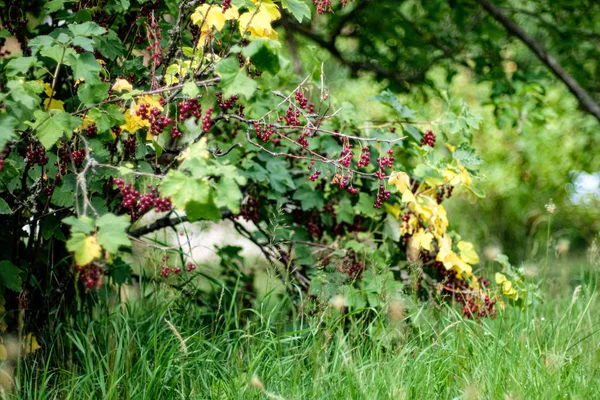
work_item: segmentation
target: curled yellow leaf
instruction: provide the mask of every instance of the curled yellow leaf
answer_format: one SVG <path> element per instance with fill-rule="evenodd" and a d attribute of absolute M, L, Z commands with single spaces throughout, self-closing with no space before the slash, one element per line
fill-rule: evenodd
<path fill-rule="evenodd" d="M 133 90 L 133 86 L 128 81 L 124 79 L 118 78 L 113 85 L 112 88 L 113 91 L 120 93 L 124 91 L 129 91 Z"/>

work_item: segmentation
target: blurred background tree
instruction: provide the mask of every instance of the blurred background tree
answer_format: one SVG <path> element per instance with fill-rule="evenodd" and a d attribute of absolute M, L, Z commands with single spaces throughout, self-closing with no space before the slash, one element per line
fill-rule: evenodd
<path fill-rule="evenodd" d="M 594 239 L 600 227 L 598 216 L 598 180 L 599 162 L 594 151 L 599 138 L 600 103 L 600 2 L 584 0 L 535 1 L 467 0 L 385 1 L 355 0 L 342 7 L 341 2 L 332 1 L 333 13 L 327 12 L 304 26 L 284 18 L 282 25 L 296 73 L 301 75 L 319 70 L 321 61 L 327 60 L 325 66 L 330 86 L 336 89 L 336 96 L 352 103 L 364 93 L 376 94 L 386 87 L 402 95 L 407 104 L 428 102 L 432 119 L 442 115 L 444 99 L 464 99 L 474 111 L 484 117 L 481 129 L 472 139 L 485 162 L 480 187 L 486 194 L 486 199 L 477 201 L 466 195 L 453 203 L 454 224 L 461 224 L 460 232 L 476 238 L 490 256 L 500 250 L 521 261 L 545 253 L 549 215 L 544 207 L 551 201 L 557 205 L 557 212 L 553 215 L 551 245 L 562 256 L 570 249 L 573 256 L 581 256 Z M 364 104 L 355 104 L 356 112 L 367 118 L 378 111 Z"/>

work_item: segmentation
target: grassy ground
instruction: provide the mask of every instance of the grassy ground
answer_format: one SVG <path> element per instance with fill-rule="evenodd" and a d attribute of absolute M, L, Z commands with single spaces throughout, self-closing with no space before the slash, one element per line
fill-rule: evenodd
<path fill-rule="evenodd" d="M 265 399 L 435 399 L 511 399 L 598 398 L 600 391 L 600 318 L 596 273 L 591 266 L 571 265 L 547 281 L 545 303 L 527 310 L 508 309 L 495 319 L 476 322 L 463 319 L 449 307 L 439 311 L 428 305 L 404 314 L 398 308 L 392 315 L 381 315 L 367 322 L 359 317 L 365 313 L 342 314 L 330 307 L 324 312 L 305 319 L 282 312 L 284 305 L 274 310 L 259 309 L 246 313 L 250 318 L 238 319 L 240 311 L 235 305 L 224 304 L 208 326 L 204 316 L 193 307 L 175 304 L 131 305 L 76 327 L 63 326 L 55 332 L 54 342 L 46 342 L 44 350 L 15 369 L 18 398 L 111 399 Z"/>

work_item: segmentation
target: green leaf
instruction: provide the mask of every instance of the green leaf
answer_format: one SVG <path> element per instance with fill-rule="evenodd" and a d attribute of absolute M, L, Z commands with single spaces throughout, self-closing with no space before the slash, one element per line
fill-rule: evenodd
<path fill-rule="evenodd" d="M 414 118 L 415 116 L 414 112 L 410 109 L 402 104 L 394 94 L 388 90 L 384 90 L 380 95 L 369 98 L 386 105 L 392 108 L 397 111 L 401 118 Z"/>
<path fill-rule="evenodd" d="M 246 75 L 245 69 L 240 68 L 238 61 L 232 58 L 228 58 L 219 62 L 216 66 L 215 71 L 221 78 L 219 85 L 223 89 L 225 98 L 228 98 L 234 95 L 242 95 L 247 98 L 251 97 L 257 88 L 257 83 Z"/>
<path fill-rule="evenodd" d="M 94 84 L 100 82 L 99 77 L 99 73 L 101 69 L 100 64 L 96 60 L 93 54 L 85 52 L 77 55 L 69 54 L 65 56 L 65 61 L 69 62 L 72 68 L 74 81 L 75 80 L 83 79 L 86 83 Z"/>
<path fill-rule="evenodd" d="M 181 94 L 190 98 L 197 98 L 200 92 L 196 84 L 192 82 L 187 82 L 182 88 Z"/>
<path fill-rule="evenodd" d="M 94 220 L 89 217 L 83 216 L 79 218 L 74 217 L 73 215 L 62 220 L 63 223 L 71 226 L 71 233 L 81 233 L 88 234 L 96 230 L 95 229 Z"/>
<path fill-rule="evenodd" d="M 99 103 L 106 99 L 108 95 L 108 91 L 110 88 L 110 83 L 105 83 L 93 84 L 85 83 L 80 86 L 78 92 L 78 96 L 82 103 L 88 106 L 94 105 Z"/>
<path fill-rule="evenodd" d="M 83 36 L 76 36 L 72 41 L 72 45 L 80 47 L 87 51 L 92 52 L 94 51 L 94 42 L 95 41 L 90 38 Z"/>
<path fill-rule="evenodd" d="M 377 215 L 377 214 L 381 212 L 380 210 L 373 207 L 374 202 L 375 200 L 375 196 L 360 192 L 359 195 L 359 200 L 355 207 L 355 209 L 366 216 L 370 216 L 373 217 Z"/>
<path fill-rule="evenodd" d="M 125 50 L 116 32 L 109 30 L 107 34 L 101 36 L 97 36 L 93 38 L 94 42 L 94 48 L 98 50 L 102 55 L 106 57 L 110 60 L 114 60 L 118 57 L 123 56 L 126 54 Z"/>
<path fill-rule="evenodd" d="M 42 102 L 38 94 L 42 92 L 44 89 L 43 85 L 33 81 L 22 83 L 17 80 L 11 80 L 6 84 L 10 91 L 9 94 L 15 101 L 27 109 L 32 110 L 38 106 Z"/>
<path fill-rule="evenodd" d="M 0 262 L 0 286 L 2 286 L 16 292 L 21 292 L 22 288 L 22 281 L 20 276 L 21 270 L 10 261 L 4 260 Z"/>
<path fill-rule="evenodd" d="M 221 218 L 221 214 L 218 208 L 215 204 L 213 200 L 212 195 L 209 196 L 209 201 L 205 203 L 201 203 L 194 201 L 188 202 L 185 208 L 186 215 L 189 221 L 191 222 L 199 220 L 206 220 L 217 221 Z"/>
<path fill-rule="evenodd" d="M 49 14 L 60 10 L 63 9 L 64 4 L 66 0 L 54 0 L 47 2 L 44 6 Z"/>
<path fill-rule="evenodd" d="M 336 223 L 340 223 L 344 222 L 349 224 L 353 224 L 354 220 L 355 212 L 350 199 L 346 198 L 340 200 L 335 207 L 336 215 Z"/>
<path fill-rule="evenodd" d="M 53 193 L 51 201 L 52 204 L 58 207 L 72 207 L 74 203 L 75 177 L 71 173 L 63 178 L 63 181 L 60 187 L 56 188 Z"/>
<path fill-rule="evenodd" d="M 0 115 L 0 148 L 4 148 L 5 144 L 10 140 L 14 139 L 16 136 L 14 129 L 17 124 L 17 120 L 9 115 Z"/>
<path fill-rule="evenodd" d="M 25 73 L 38 62 L 37 57 L 31 56 L 33 57 L 17 57 L 12 59 L 7 63 L 6 68 L 6 75 L 10 77 L 15 76 L 19 74 Z"/>
<path fill-rule="evenodd" d="M 44 47 L 40 53 L 42 56 L 47 57 L 59 63 L 64 61 L 64 59 L 67 55 L 67 50 L 62 46 L 57 44 L 53 46 L 48 47 Z M 71 50 L 69 54 L 74 55 L 78 54 L 72 49 L 68 49 Z"/>
<path fill-rule="evenodd" d="M 309 20 L 311 19 L 311 14 L 310 9 L 306 3 L 302 0 L 282 0 L 282 7 L 286 10 L 290 12 L 298 22 L 302 23 L 303 19 L 305 18 Z"/>
<path fill-rule="evenodd" d="M 130 264 L 126 262 L 120 258 L 116 258 L 114 262 L 111 266 L 108 271 L 109 274 L 113 279 L 116 284 L 120 285 L 131 282 L 131 269 Z"/>
<path fill-rule="evenodd" d="M 69 138 L 71 135 L 73 130 L 80 125 L 81 121 L 79 118 L 71 116 L 70 114 L 62 111 L 52 110 L 52 113 L 48 113 L 37 109 L 34 114 L 36 121 L 36 134 L 39 140 L 44 146 L 47 149 L 51 148 L 65 133 Z"/>
<path fill-rule="evenodd" d="M 323 192 L 315 189 L 310 185 L 306 183 L 298 187 L 293 195 L 293 199 L 301 201 L 301 206 L 303 210 L 309 210 L 316 207 L 321 210 L 324 205 Z"/>
<path fill-rule="evenodd" d="M 396 242 L 400 240 L 400 222 L 391 214 L 387 214 L 383 227 L 383 234 L 389 237 Z"/>
<path fill-rule="evenodd" d="M 473 172 L 477 170 L 483 163 L 483 161 L 473 148 L 472 148 L 466 143 L 462 143 L 453 153 L 453 158 L 457 160 L 468 170 Z"/>
<path fill-rule="evenodd" d="M 106 33 L 106 29 L 93 22 L 90 21 L 79 24 L 72 24 L 68 25 L 68 28 L 74 36 L 98 36 L 102 35 Z"/>
<path fill-rule="evenodd" d="M 110 104 L 100 107 L 96 107 L 91 110 L 88 114 L 95 122 L 99 132 L 108 132 L 112 127 L 116 126 L 120 126 L 125 124 L 125 118 L 123 114 L 123 110 L 115 104 Z"/>
<path fill-rule="evenodd" d="M 426 164 L 418 164 L 414 170 L 414 176 L 426 182 L 429 186 L 433 186 L 440 185 L 444 183 L 444 176 L 434 168 Z"/>
<path fill-rule="evenodd" d="M 240 209 L 240 204 L 243 198 L 243 195 L 238 184 L 234 178 L 228 176 L 224 176 L 218 181 L 216 190 L 217 194 L 215 202 L 218 207 L 226 207 L 234 214 L 238 214 Z"/>
<path fill-rule="evenodd" d="M 6 201 L 2 198 L 0 198 L 0 214 L 4 215 L 13 213 L 12 212 L 12 211 L 10 208 L 10 207 Z"/>
<path fill-rule="evenodd" d="M 32 50 L 32 55 L 36 55 L 39 51 L 42 48 L 46 47 L 50 47 L 54 44 L 55 40 L 51 36 L 45 35 L 41 35 L 31 39 L 28 43 L 28 48 L 29 46 Z"/>
<path fill-rule="evenodd" d="M 295 189 L 296 187 L 292 178 L 289 172 L 287 162 L 280 158 L 270 158 L 266 165 L 266 169 L 269 173 L 269 177 L 270 183 L 274 190 L 278 192 L 283 193 L 290 189 Z"/>
<path fill-rule="evenodd" d="M 125 215 L 119 216 L 110 213 L 104 215 L 95 222 L 99 229 L 97 238 L 99 243 L 104 249 L 110 253 L 115 254 L 121 246 L 130 247 L 131 243 L 127 235 L 127 230 L 130 225 L 129 217 Z"/>
<path fill-rule="evenodd" d="M 245 57 L 252 57 L 252 62 L 260 71 L 267 71 L 274 75 L 280 70 L 279 58 L 275 50 L 272 49 L 273 43 L 277 44 L 279 43 L 269 40 L 255 39 L 246 47 L 241 51 Z"/>

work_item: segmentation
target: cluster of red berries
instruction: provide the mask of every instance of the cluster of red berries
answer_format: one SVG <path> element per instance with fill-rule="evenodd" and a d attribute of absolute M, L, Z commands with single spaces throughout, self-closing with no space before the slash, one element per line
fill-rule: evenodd
<path fill-rule="evenodd" d="M 443 186 L 438 189 L 437 194 L 436 200 L 437 204 L 441 204 L 443 202 L 444 198 L 449 199 L 452 195 L 452 193 L 454 188 L 455 187 L 447 185 L 449 186 Z"/>
<path fill-rule="evenodd" d="M 466 319 L 471 318 L 475 319 L 487 317 L 494 317 L 496 314 L 494 307 L 496 300 L 491 300 L 488 295 L 485 295 L 483 304 L 480 303 L 476 297 L 470 296 L 466 299 L 462 297 L 463 309 L 463 314 Z"/>
<path fill-rule="evenodd" d="M 97 127 L 95 123 L 91 123 L 93 124 L 89 124 L 85 129 L 86 136 L 92 138 L 97 136 L 98 132 L 98 131 Z"/>
<path fill-rule="evenodd" d="M 25 157 L 27 163 L 30 168 L 37 164 L 38 165 L 43 166 L 47 164 L 49 160 L 44 147 L 40 144 L 31 142 L 26 148 L 26 153 Z"/>
<path fill-rule="evenodd" d="M 165 255 L 162 260 L 164 264 L 161 266 L 161 270 L 160 275 L 165 278 L 167 278 L 172 274 L 177 275 L 182 272 L 182 268 L 178 266 L 176 267 L 171 267 L 166 264 L 168 261 L 169 256 Z M 196 269 L 196 267 L 193 263 L 189 262 L 188 262 L 185 269 L 188 273 Z"/>
<path fill-rule="evenodd" d="M 278 122 L 281 122 L 284 118 L 285 120 L 287 125 L 292 126 L 299 126 L 300 124 L 300 112 L 292 105 L 290 105 L 287 110 L 285 115 L 282 120 L 281 116 L 278 120 Z"/>
<path fill-rule="evenodd" d="M 314 182 L 320 177 L 321 173 L 321 171 L 320 170 L 316 170 L 313 174 L 309 176 L 309 180 L 312 182 Z"/>
<path fill-rule="evenodd" d="M 150 133 L 153 135 L 159 135 L 164 131 L 167 126 L 171 125 L 174 121 L 173 119 L 165 115 L 161 115 L 161 110 L 157 108 L 153 108 L 150 112 L 149 120 L 150 124 Z"/>
<path fill-rule="evenodd" d="M 224 12 L 228 10 L 228 9 L 232 7 L 231 0 L 222 0 L 222 5 L 221 3 L 222 11 Z"/>
<path fill-rule="evenodd" d="M 391 196 L 391 192 L 389 190 L 385 189 L 384 183 L 380 183 L 379 188 L 379 190 L 375 201 L 373 207 L 377 209 L 380 209 L 384 202 Z"/>
<path fill-rule="evenodd" d="M 204 117 L 202 117 L 202 128 L 205 133 L 207 133 L 210 129 L 212 125 L 212 117 L 211 115 L 214 110 L 214 108 L 213 107 L 209 107 L 206 111 L 206 113 Z"/>
<path fill-rule="evenodd" d="M 295 94 L 295 99 L 297 102 L 299 107 L 304 110 L 305 109 L 307 108 L 308 104 L 308 100 L 300 90 L 297 90 Z"/>
<path fill-rule="evenodd" d="M 121 205 L 131 216 L 132 220 L 136 220 L 144 213 L 152 208 L 153 208 L 158 212 L 170 211 L 172 208 L 172 204 L 169 197 L 161 198 L 158 194 L 157 189 L 150 185 L 147 187 L 151 190 L 143 195 L 131 184 L 126 185 L 124 180 L 120 178 L 114 178 L 112 183 L 116 184 L 122 196 L 122 201 Z"/>
<path fill-rule="evenodd" d="M 148 31 L 150 44 L 146 47 L 146 51 L 150 52 L 150 59 L 153 60 L 155 66 L 159 66 L 161 63 L 162 51 L 160 45 L 160 41 L 162 29 L 160 27 L 156 22 L 153 15 L 148 26 Z"/>
<path fill-rule="evenodd" d="M 310 134 L 311 133 L 307 130 L 301 134 L 297 142 L 304 148 L 307 148 L 309 145 L 307 138 Z"/>
<path fill-rule="evenodd" d="M 257 122 L 255 122 L 254 125 L 256 131 L 256 135 L 264 142 L 268 142 L 270 138 L 275 132 L 274 124 L 266 124 L 263 131 L 262 126 Z"/>
<path fill-rule="evenodd" d="M 357 168 L 367 167 L 370 163 L 370 151 L 369 149 L 366 145 L 362 150 L 360 155 L 360 159 L 357 164 Z"/>
<path fill-rule="evenodd" d="M 81 149 L 77 150 L 74 150 L 71 155 L 74 163 L 78 167 L 82 165 L 84 160 L 85 160 L 86 154 L 85 149 Z"/>
<path fill-rule="evenodd" d="M 436 139 L 436 137 L 431 130 L 430 130 L 426 132 L 423 137 L 421 143 L 422 146 L 427 146 L 434 147 Z"/>
<path fill-rule="evenodd" d="M 219 106 L 223 111 L 232 110 L 236 107 L 236 103 L 239 99 L 239 96 L 235 95 L 226 100 L 223 99 L 223 93 L 221 92 L 217 92 L 216 95 L 217 103 Z"/>
<path fill-rule="evenodd" d="M 316 7 L 317 14 L 320 15 L 326 12 L 333 12 L 333 11 L 331 7 L 331 0 L 313 0 L 313 2 Z"/>
<path fill-rule="evenodd" d="M 84 284 L 87 290 L 91 290 L 94 289 L 98 290 L 102 287 L 104 274 L 104 269 L 99 265 L 98 266 L 95 262 L 85 266 L 74 265 L 79 274 L 79 278 Z"/>
<path fill-rule="evenodd" d="M 389 156 L 385 156 L 381 158 L 377 158 L 376 160 L 379 164 L 379 169 L 376 173 L 376 176 L 381 180 L 385 179 L 386 175 L 385 172 L 385 168 L 391 169 L 393 166 L 394 157 L 393 156 L 393 150 L 391 149 L 387 152 Z"/>
<path fill-rule="evenodd" d="M 178 103 L 179 117 L 179 121 L 184 121 L 193 116 L 197 119 L 200 119 L 202 116 L 202 110 L 200 102 L 196 98 L 184 100 Z"/>
<path fill-rule="evenodd" d="M 343 165 L 346 167 L 349 167 L 353 158 L 352 147 L 350 144 L 346 144 L 343 149 L 341 153 L 341 157 L 338 161 Z"/>

